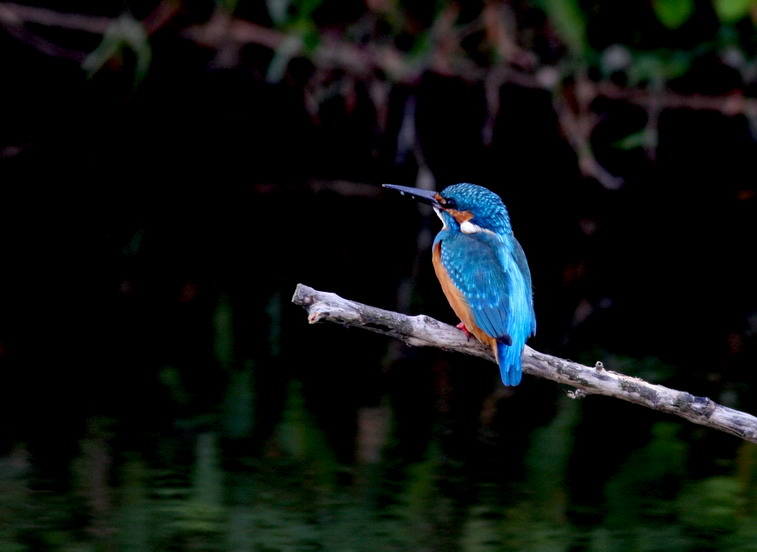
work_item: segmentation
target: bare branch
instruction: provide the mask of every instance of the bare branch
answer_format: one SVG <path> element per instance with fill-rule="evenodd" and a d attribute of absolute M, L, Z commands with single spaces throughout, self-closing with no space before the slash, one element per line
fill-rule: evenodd
<path fill-rule="evenodd" d="M 13 25 L 20 25 L 28 23 L 32 23 L 43 26 L 63 28 L 69 30 L 82 31 L 97 34 L 104 34 L 112 22 L 111 18 L 100 16 L 60 12 L 44 8 L 11 3 L 1 3 L 0 8 L 0 22 Z"/>
<path fill-rule="evenodd" d="M 685 392 L 649 383 L 643 380 L 604 369 L 601 362 L 591 367 L 541 353 L 526 346 L 523 356 L 523 369 L 525 373 L 575 387 L 572 397 L 576 398 L 592 394 L 607 395 L 663 412 L 673 414 L 695 423 L 725 432 L 757 444 L 757 418 L 746 413 L 720 405 L 705 397 L 697 397 Z M 429 346 L 494 360 L 491 350 L 472 339 L 468 340 L 462 331 L 424 315 L 409 316 L 344 299 L 333 293 L 321 292 L 299 283 L 291 300 L 308 311 L 308 321 L 312 324 L 323 321 L 361 328 L 400 339 L 413 346 Z"/>

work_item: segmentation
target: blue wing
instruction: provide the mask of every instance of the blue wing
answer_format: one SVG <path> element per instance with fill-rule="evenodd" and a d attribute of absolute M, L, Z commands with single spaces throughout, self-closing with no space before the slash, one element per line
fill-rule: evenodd
<path fill-rule="evenodd" d="M 526 339 L 535 332 L 536 326 L 532 300 L 530 273 L 521 247 L 512 236 L 502 237 L 486 232 L 480 232 L 473 234 L 452 233 L 440 237 L 442 242 L 441 260 L 453 283 L 460 291 L 470 308 L 475 322 L 486 334 L 497 340 L 498 358 L 503 382 L 507 385 L 518 385 L 521 375 L 521 355 Z"/>
<path fill-rule="evenodd" d="M 510 291 L 506 278 L 504 268 L 496 249 L 496 245 L 476 236 L 456 234 L 442 241 L 441 260 L 453 283 L 461 292 L 471 309 L 476 323 L 489 337 L 504 339 L 507 334 L 507 319 L 508 298 Z"/>

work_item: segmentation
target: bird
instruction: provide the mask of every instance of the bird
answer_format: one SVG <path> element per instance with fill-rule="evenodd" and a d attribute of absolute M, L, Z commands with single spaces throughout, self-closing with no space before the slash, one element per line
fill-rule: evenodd
<path fill-rule="evenodd" d="M 482 343 L 491 347 L 498 364 L 503 385 L 516 387 L 522 380 L 521 356 L 527 339 L 536 334 L 536 325 L 531 276 L 525 253 L 514 235 L 506 206 L 497 194 L 484 187 L 469 183 L 460 183 L 446 187 L 440 192 L 385 183 L 384 188 L 396 190 L 420 202 L 431 205 L 443 224 L 432 245 L 432 263 L 443 292 L 455 314 L 461 321 L 458 327 Z"/>

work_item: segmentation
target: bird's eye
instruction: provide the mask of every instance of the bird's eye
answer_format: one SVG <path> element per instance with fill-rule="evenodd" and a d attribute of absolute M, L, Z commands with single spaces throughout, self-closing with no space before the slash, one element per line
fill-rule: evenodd
<path fill-rule="evenodd" d="M 457 204 L 455 200 L 451 198 L 449 199 L 447 199 L 444 205 L 446 209 L 447 208 L 453 209 L 457 208 Z"/>

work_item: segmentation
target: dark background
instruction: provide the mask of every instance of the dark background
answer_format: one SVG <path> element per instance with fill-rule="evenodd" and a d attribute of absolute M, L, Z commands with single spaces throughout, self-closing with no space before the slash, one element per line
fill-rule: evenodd
<path fill-rule="evenodd" d="M 683 495 L 716 517 L 710 526 L 667 508 L 659 518 L 727 549 L 726 538 L 751 525 L 755 495 L 754 448 L 723 434 L 603 397 L 566 403 L 565 388 L 527 376 L 519 388 L 503 390 L 494 365 L 438 351 L 412 350 L 375 335 L 339 327 L 307 326 L 305 312 L 288 302 L 298 282 L 376 306 L 456 322 L 432 274 L 428 242 L 440 225 L 434 216 L 379 188 L 383 182 L 417 186 L 419 175 L 432 175 L 436 189 L 464 180 L 489 187 L 504 199 L 533 275 L 539 334 L 529 343 L 540 351 L 628 373 L 751 412 L 755 412 L 755 262 L 754 24 L 747 12 L 730 19 L 708 2 L 674 3 L 565 2 L 501 3 L 518 44 L 532 61 L 492 56 L 492 40 L 476 27 L 486 4 L 396 4 L 287 3 L 287 18 L 277 22 L 263 4 L 239 2 L 231 12 L 223 3 L 115 3 L 93 10 L 87 3 L 37 4 L 55 14 L 78 14 L 83 26 L 124 13 L 148 22 L 162 5 L 171 16 L 148 29 L 149 69 L 140 74 L 138 49 L 123 42 L 88 75 L 84 58 L 104 45 L 103 34 L 47 24 L 16 5 L 2 4 L 0 158 L 3 260 L 0 293 L 0 452 L 24 468 L 6 476 L 28 490 L 68 494 L 83 486 L 112 497 L 104 510 L 85 491 L 80 513 L 64 522 L 63 539 L 114 546 L 113 532 L 74 533 L 114 523 L 129 460 L 137 456 L 147 469 L 191 467 L 210 434 L 223 469 L 295 462 L 305 473 L 328 457 L 328 472 L 346 473 L 365 462 L 360 448 L 371 434 L 382 475 L 367 486 L 378 489 L 402 487 L 414 465 L 460 463 L 460 472 L 437 471 L 435 492 L 464 508 L 493 503 L 501 514 L 513 505 L 466 494 L 472 478 L 502 484 L 505 472 L 532 490 L 533 458 L 559 459 L 561 477 L 543 496 L 562 497 L 559 526 L 582 532 L 608 525 L 648 527 L 646 493 L 624 518 L 612 518 L 614 498 L 648 487 L 666 505 Z M 253 39 L 230 48 L 233 32 L 205 45 L 188 32 L 220 15 L 304 40 L 308 46 L 272 77 L 277 51 Z M 331 36 L 364 49 L 388 44 L 421 67 L 412 76 L 398 78 L 371 64 L 356 73 L 317 57 Z M 14 509 L 5 514 L 3 541 L 24 549 L 57 549 L 45 526 L 26 528 Z M 77 484 L 75 464 L 91 441 L 101 446 L 104 479 Z M 456 13 L 452 30 L 433 47 L 422 40 L 448 13 Z M 499 110 L 492 110 L 489 76 L 503 66 L 516 73 L 495 89 Z M 617 87 L 581 104 L 580 83 Z M 466 549 L 455 531 L 439 539 L 435 549 Z M 545 67 L 559 78 L 556 86 L 534 86 Z M 193 526 L 181 537 L 203 549 L 202 531 Z M 613 47 L 629 57 L 618 69 L 606 60 Z M 449 52 L 456 45 L 443 72 L 434 60 Z M 570 129 L 569 119 L 589 126 L 583 135 Z M 523 503 L 545 508 L 538 497 L 527 493 Z M 384 425 L 365 425 L 372 408 Z M 371 502 L 380 518 L 383 490 Z M 684 539 L 678 550 L 700 546 Z M 721 522 L 723 506 L 734 522 Z M 23 24 L 7 18 L 15 9 Z"/>

